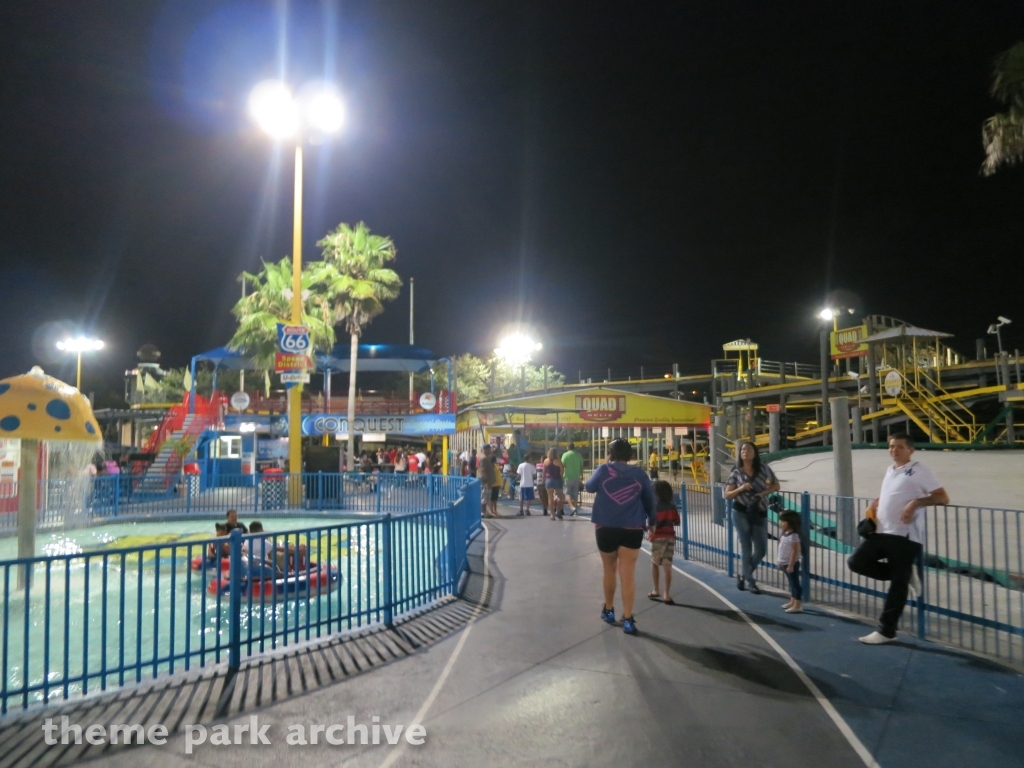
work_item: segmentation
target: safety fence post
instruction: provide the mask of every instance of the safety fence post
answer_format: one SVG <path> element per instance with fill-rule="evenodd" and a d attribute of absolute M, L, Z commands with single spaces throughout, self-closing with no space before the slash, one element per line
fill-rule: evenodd
<path fill-rule="evenodd" d="M 187 515 L 191 512 L 191 476 L 183 473 L 182 478 L 184 482 L 185 502 L 185 511 Z"/>
<path fill-rule="evenodd" d="M 385 626 L 393 628 L 393 584 L 392 519 L 391 513 L 385 515 L 381 523 L 382 529 L 383 581 L 383 617 Z"/>
<path fill-rule="evenodd" d="M 724 486 L 714 486 L 713 493 L 716 497 L 721 496 L 723 508 L 725 512 L 725 516 L 727 536 L 727 574 L 731 577 L 735 576 L 734 555 L 734 546 L 733 517 L 731 513 L 731 504 L 726 506 L 727 502 L 724 498 Z"/>
<path fill-rule="evenodd" d="M 812 560 L 810 550 L 811 510 L 810 493 L 805 491 L 801 495 L 800 513 L 801 517 L 801 547 L 806 550 L 802 558 L 803 564 L 801 571 L 801 591 L 804 600 L 811 600 L 811 566 Z"/>
<path fill-rule="evenodd" d="M 915 596 L 917 625 L 917 634 L 919 639 L 925 639 L 926 635 L 926 574 L 923 569 L 924 555 L 924 548 L 928 540 L 928 508 L 924 509 L 924 532 L 922 550 L 912 563 L 912 567 L 919 577 L 921 587 Z M 1005 518 L 1004 519 L 1003 541 L 1006 541 Z"/>
<path fill-rule="evenodd" d="M 317 480 L 318 480 L 317 487 L 317 498 L 320 511 L 323 511 L 324 507 L 323 478 L 322 470 L 318 471 Z"/>
<path fill-rule="evenodd" d="M 446 512 L 446 523 L 448 543 L 448 572 L 450 588 L 450 593 L 454 594 L 458 587 L 458 582 L 460 575 L 457 571 L 458 565 L 458 553 L 456 545 L 457 537 L 457 529 L 455 516 L 458 502 L 448 505 Z"/>
<path fill-rule="evenodd" d="M 237 671 L 240 666 L 241 624 L 240 618 L 241 606 L 241 582 L 242 572 L 241 531 L 238 527 L 231 531 L 229 546 L 230 569 L 228 574 L 229 582 L 229 631 L 228 666 L 230 670 Z"/>
<path fill-rule="evenodd" d="M 682 552 L 684 559 L 689 560 L 688 511 L 688 497 L 687 486 L 683 484 L 680 491 L 680 509 L 681 523 L 682 545 Z"/>
<path fill-rule="evenodd" d="M 376 514 L 379 515 L 382 513 L 382 482 L 378 481 L 376 484 Z"/>
<path fill-rule="evenodd" d="M 120 483 L 121 475 L 120 474 L 112 476 L 114 488 L 113 501 L 113 515 L 116 517 L 119 513 L 120 489 Z"/>

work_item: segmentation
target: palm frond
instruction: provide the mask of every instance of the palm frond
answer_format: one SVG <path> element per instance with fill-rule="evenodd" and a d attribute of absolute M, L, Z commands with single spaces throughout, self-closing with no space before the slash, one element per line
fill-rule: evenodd
<path fill-rule="evenodd" d="M 983 126 L 982 137 L 986 156 L 981 171 L 984 176 L 991 176 L 1001 165 L 1013 165 L 1024 159 L 1024 113 L 1012 108 L 1009 112 L 998 113 L 986 120 Z"/>

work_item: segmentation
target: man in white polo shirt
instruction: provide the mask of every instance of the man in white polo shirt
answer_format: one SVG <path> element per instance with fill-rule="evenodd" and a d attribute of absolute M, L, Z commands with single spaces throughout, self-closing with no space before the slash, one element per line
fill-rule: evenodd
<path fill-rule="evenodd" d="M 887 469 L 879 497 L 868 506 L 867 516 L 876 522 L 876 533 L 866 538 L 849 559 L 848 566 L 854 572 L 874 579 L 891 581 L 877 630 L 858 639 L 863 643 L 873 645 L 888 643 L 896 639 L 897 626 L 908 596 L 908 588 L 915 575 L 916 560 L 921 552 L 924 539 L 924 507 L 949 504 L 948 494 L 928 468 L 912 459 L 914 448 L 912 440 L 906 433 L 896 433 L 889 437 L 889 453 L 895 463 Z"/>

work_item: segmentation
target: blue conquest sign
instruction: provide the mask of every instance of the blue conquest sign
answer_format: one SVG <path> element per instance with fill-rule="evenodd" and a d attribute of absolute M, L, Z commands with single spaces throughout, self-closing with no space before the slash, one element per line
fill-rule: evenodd
<path fill-rule="evenodd" d="M 421 413 L 423 414 L 369 415 L 356 416 L 354 420 L 354 430 L 356 434 L 365 433 L 373 433 L 413 435 L 426 435 L 453 434 L 455 430 L 455 414 L 446 414 Z M 308 436 L 331 434 L 348 434 L 348 420 L 346 415 L 324 414 L 313 414 L 304 417 L 302 423 L 302 434 Z"/>

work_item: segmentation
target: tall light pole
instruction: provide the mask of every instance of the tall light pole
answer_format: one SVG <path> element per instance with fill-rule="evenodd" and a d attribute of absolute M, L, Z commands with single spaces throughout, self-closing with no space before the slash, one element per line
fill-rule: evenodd
<path fill-rule="evenodd" d="M 819 427 L 824 427 L 828 425 L 830 420 L 828 395 L 829 367 L 829 337 L 828 322 L 832 321 L 833 329 L 837 329 L 837 322 L 838 312 L 830 308 L 825 308 L 819 313 L 819 317 L 823 322 L 820 332 L 819 346 L 820 350 L 821 385 L 821 416 Z M 823 445 L 829 445 L 829 432 L 822 432 Z"/>
<path fill-rule="evenodd" d="M 258 84 L 250 94 L 249 107 L 253 118 L 263 131 L 274 140 L 294 140 L 294 179 L 291 324 L 303 325 L 303 300 L 301 283 L 302 267 L 302 223 L 303 139 L 310 134 L 323 136 L 335 133 L 341 128 L 344 118 L 344 107 L 335 89 L 326 83 L 311 83 L 303 87 L 297 97 L 293 95 L 288 85 L 279 80 L 268 80 Z M 302 473 L 301 429 L 301 409 L 302 383 L 296 383 L 288 392 L 289 454 L 289 472 Z"/>
<path fill-rule="evenodd" d="M 82 352 L 100 351 L 105 345 L 103 341 L 84 337 L 78 337 L 57 342 L 56 347 L 61 351 L 77 353 L 77 361 L 76 388 L 81 392 Z"/>
<path fill-rule="evenodd" d="M 988 333 L 997 336 L 997 341 L 998 351 L 1001 357 L 1003 350 L 1000 330 L 1002 326 L 1010 324 L 1011 320 L 1002 316 L 997 317 L 998 322 L 989 326 Z"/>

